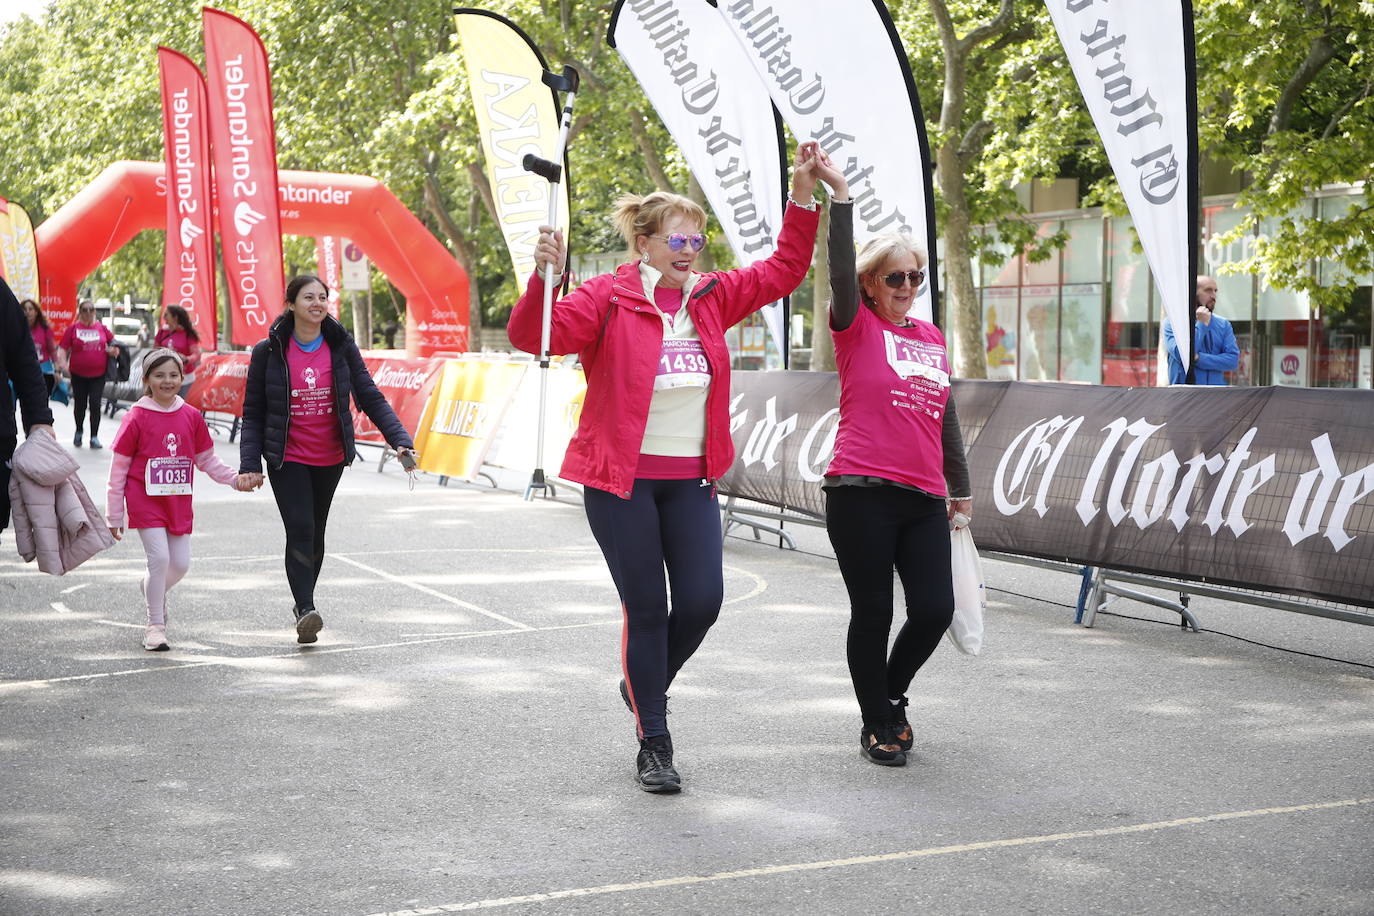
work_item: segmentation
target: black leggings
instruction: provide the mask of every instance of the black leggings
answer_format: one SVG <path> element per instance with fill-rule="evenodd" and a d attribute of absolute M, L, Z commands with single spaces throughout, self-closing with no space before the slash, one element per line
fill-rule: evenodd
<path fill-rule="evenodd" d="M 105 376 L 87 377 L 71 374 L 72 406 L 77 434 L 81 433 L 85 417 L 89 406 L 90 424 L 90 437 L 97 438 L 101 415 L 103 390 L 105 383 Z"/>
<path fill-rule="evenodd" d="M 848 665 L 866 728 L 874 728 L 889 721 L 890 700 L 904 696 L 915 674 L 934 651 L 953 616 L 953 596 L 947 511 L 943 500 L 895 486 L 844 486 L 826 488 L 826 527 L 852 604 L 847 643 Z M 893 567 L 901 579 L 906 601 L 906 619 L 888 655 L 888 640 L 893 617 Z"/>
<path fill-rule="evenodd" d="M 713 490 L 698 480 L 636 480 L 629 501 L 590 487 L 584 488 L 584 505 L 589 524 L 602 551 L 621 599 L 623 616 L 622 663 L 640 738 L 667 734 L 665 692 L 684 663 L 692 656 L 717 618 L 723 599 L 722 541 L 718 503 Z"/>
<path fill-rule="evenodd" d="M 286 538 L 285 569 L 296 607 L 301 610 L 314 610 L 314 591 L 324 559 L 326 526 L 332 500 L 345 465 L 315 466 L 286 461 L 279 470 L 268 467 L 267 472 L 284 525 Z"/>

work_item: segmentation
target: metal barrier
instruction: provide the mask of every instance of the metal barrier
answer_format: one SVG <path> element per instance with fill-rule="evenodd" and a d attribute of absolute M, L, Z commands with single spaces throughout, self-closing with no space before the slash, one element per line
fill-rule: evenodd
<path fill-rule="evenodd" d="M 1199 633 L 1202 629 L 1189 606 L 1192 596 L 1208 597 L 1370 626 L 1374 626 L 1374 610 L 1331 602 L 1112 569 L 1079 565 L 1067 562 L 980 549 L 980 557 L 1064 572 L 1079 576 L 1081 581 L 1074 622 L 1090 628 L 1095 625 L 1097 615 L 1115 598 L 1125 598 L 1179 614 L 1181 629 Z M 752 528 L 754 540 L 760 541 L 762 532 L 778 535 L 780 549 L 796 549 L 795 540 L 780 526 L 785 523 L 824 527 L 822 519 L 739 498 L 731 495 L 722 509 L 722 537 L 735 527 Z M 1131 585 L 1163 589 L 1177 594 L 1177 600 L 1141 591 Z"/>

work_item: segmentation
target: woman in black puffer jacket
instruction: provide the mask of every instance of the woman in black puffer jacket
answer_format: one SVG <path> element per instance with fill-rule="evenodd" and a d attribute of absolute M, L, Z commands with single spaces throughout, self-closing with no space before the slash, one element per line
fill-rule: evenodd
<path fill-rule="evenodd" d="M 268 337 L 253 347 L 245 390 L 240 448 L 240 475 L 246 485 L 256 487 L 262 484 L 264 463 L 286 531 L 285 570 L 293 595 L 298 643 L 314 643 L 324 622 L 314 603 L 314 590 L 324 558 L 326 524 L 332 499 L 344 468 L 357 457 L 349 402 L 350 396 L 382 433 L 389 445 L 401 454 L 414 456 L 412 440 L 367 371 L 358 347 L 342 325 L 327 314 L 328 291 L 318 278 L 303 275 L 287 284 L 287 311 L 270 327 Z"/>

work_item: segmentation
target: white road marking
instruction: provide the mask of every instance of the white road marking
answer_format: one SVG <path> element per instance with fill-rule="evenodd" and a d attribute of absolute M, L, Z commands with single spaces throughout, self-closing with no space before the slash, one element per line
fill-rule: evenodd
<path fill-rule="evenodd" d="M 723 568 L 754 579 L 755 587 L 747 594 L 724 601 L 722 606 L 727 606 L 753 598 L 765 591 L 767 587 L 767 583 L 765 579 L 757 574 L 729 564 L 723 564 Z"/>
<path fill-rule="evenodd" d="M 81 589 L 88 587 L 91 583 L 84 583 L 62 590 L 59 594 L 65 595 L 73 593 Z"/>
<path fill-rule="evenodd" d="M 278 661 L 297 661 L 316 656 L 361 652 L 485 637 L 559 631 L 621 624 L 619 619 L 541 627 L 523 626 L 509 629 L 480 631 L 377 644 L 328 648 L 314 648 L 262 655 L 205 659 L 191 662 L 25 681 L 0 681 L 0 695 L 24 690 L 44 688 L 63 683 L 90 681 L 134 675 L 212 666 L 243 667 L 258 663 Z"/>
<path fill-rule="evenodd" d="M 145 629 L 145 624 L 136 624 L 124 622 L 113 621 L 105 619 L 95 619 L 91 622 L 118 627 L 131 628 L 141 630 Z"/>
<path fill-rule="evenodd" d="M 704 875 L 693 875 L 638 882 L 569 889 L 527 895 L 439 905 L 377 913 L 371 916 L 414 916 L 486 909 L 558 900 L 771 876 L 790 873 L 905 861 L 926 857 L 1158 831 L 1232 820 L 1360 806 L 1374 803 L 1374 796 L 1330 802 L 1227 812 L 1139 824 L 969 843 L 839 859 L 768 866 Z"/>
<path fill-rule="evenodd" d="M 52 602 L 50 605 L 55 612 L 66 614 L 73 614 L 74 612 L 62 602 Z"/>
<path fill-rule="evenodd" d="M 516 629 L 533 629 L 533 627 L 461 600 L 424 585 L 416 583 L 364 564 L 347 556 L 335 555 L 336 559 L 387 580 L 404 586 L 482 615 Z"/>

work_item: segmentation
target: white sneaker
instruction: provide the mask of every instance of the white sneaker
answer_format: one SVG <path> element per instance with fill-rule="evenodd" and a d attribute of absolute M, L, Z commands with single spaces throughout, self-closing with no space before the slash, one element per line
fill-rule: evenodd
<path fill-rule="evenodd" d="M 170 647 L 166 638 L 166 625 L 149 625 L 146 629 L 142 644 L 144 649 L 150 651 L 167 651 Z"/>

